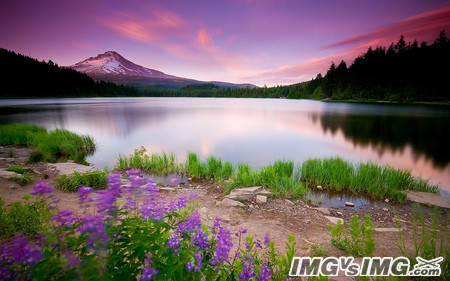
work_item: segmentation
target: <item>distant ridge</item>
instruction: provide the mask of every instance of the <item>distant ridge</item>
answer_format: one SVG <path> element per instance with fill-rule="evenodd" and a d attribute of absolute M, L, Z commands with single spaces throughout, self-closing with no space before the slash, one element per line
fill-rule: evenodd
<path fill-rule="evenodd" d="M 189 84 L 213 83 L 224 88 L 256 88 L 256 86 L 251 84 L 236 84 L 225 82 L 216 81 L 212 82 L 201 81 L 169 75 L 157 70 L 147 68 L 134 63 L 126 59 L 118 53 L 114 51 L 108 51 L 95 57 L 94 56 L 67 67 L 86 74 L 96 80 L 109 81 L 118 84 L 123 84 L 140 88 L 178 89 Z"/>

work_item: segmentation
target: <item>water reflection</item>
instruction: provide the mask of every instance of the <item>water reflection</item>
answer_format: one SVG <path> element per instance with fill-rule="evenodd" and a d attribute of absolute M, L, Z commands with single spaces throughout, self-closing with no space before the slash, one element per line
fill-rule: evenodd
<path fill-rule="evenodd" d="M 188 151 L 196 152 L 203 157 L 213 155 L 234 162 L 246 162 L 255 167 L 266 165 L 277 159 L 287 159 L 300 162 L 312 157 L 324 157 L 339 156 L 352 161 L 373 161 L 411 170 L 415 174 L 441 182 L 444 189 L 450 190 L 450 151 L 445 144 L 449 130 L 450 112 L 446 108 L 426 106 L 405 106 L 329 103 L 291 100 L 225 99 L 156 98 L 104 98 L 98 99 L 4 100 L 0 101 L 0 123 L 30 123 L 50 128 L 64 128 L 79 133 L 93 135 L 99 145 L 97 152 L 87 160 L 99 167 L 113 166 L 119 154 L 128 154 L 143 144 L 151 152 L 173 152 L 180 160 L 184 160 Z"/>

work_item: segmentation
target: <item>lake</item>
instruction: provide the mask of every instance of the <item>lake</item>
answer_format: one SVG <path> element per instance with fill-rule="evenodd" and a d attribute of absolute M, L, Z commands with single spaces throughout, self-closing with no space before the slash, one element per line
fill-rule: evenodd
<path fill-rule="evenodd" d="M 256 168 L 269 164 L 278 159 L 285 159 L 301 162 L 309 158 L 338 156 L 354 162 L 369 161 L 404 169 L 410 169 L 414 175 L 430 178 L 432 183 L 440 183 L 445 197 L 450 197 L 450 152 L 448 138 L 450 134 L 450 107 L 440 106 L 375 104 L 335 103 L 304 100 L 266 99 L 161 98 L 82 98 L 78 99 L 44 99 L 0 100 L 0 123 L 26 123 L 38 125 L 49 129 L 60 128 L 95 137 L 98 150 L 86 160 L 99 168 L 106 166 L 113 167 L 119 154 L 127 155 L 140 146 L 145 146 L 150 153 L 173 152 L 181 162 L 185 160 L 187 152 L 195 152 L 203 158 L 212 155 L 234 163 L 246 162 Z"/>

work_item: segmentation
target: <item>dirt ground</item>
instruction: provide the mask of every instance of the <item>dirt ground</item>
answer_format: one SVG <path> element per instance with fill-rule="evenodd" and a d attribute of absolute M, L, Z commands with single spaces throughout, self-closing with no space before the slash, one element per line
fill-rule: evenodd
<path fill-rule="evenodd" d="M 214 218 L 221 217 L 224 224 L 232 233 L 237 232 L 240 228 L 244 228 L 257 239 L 263 241 L 267 232 L 279 251 L 285 251 L 288 234 L 293 234 L 296 239 L 297 256 L 310 256 L 313 245 L 322 244 L 330 256 L 347 256 L 349 255 L 330 244 L 330 238 L 327 233 L 330 222 L 320 211 L 300 200 L 289 200 L 277 198 L 268 198 L 266 203 L 258 204 L 254 201 L 244 201 L 245 207 L 215 206 L 224 196 L 224 189 L 213 182 L 207 181 L 201 181 L 195 182 L 189 181 L 184 184 L 170 187 L 174 190 L 162 190 L 161 192 L 169 201 L 174 200 L 181 196 L 189 196 L 191 192 L 199 195 L 196 199 L 199 211 L 206 224 L 212 225 Z M 370 215 L 375 228 L 398 228 L 394 217 L 398 215 L 405 238 L 407 247 L 411 252 L 413 248 L 411 213 L 413 204 L 398 204 L 381 200 L 370 204 L 356 208 L 349 207 L 337 208 L 329 208 L 330 216 L 344 219 L 345 223 L 349 223 L 352 215 Z M 80 212 L 77 193 L 65 193 L 58 190 L 54 180 L 59 174 L 58 170 L 52 169 L 51 165 L 43 163 L 26 165 L 34 170 L 33 183 L 25 186 L 20 185 L 8 179 L 0 178 L 0 195 L 8 204 L 21 199 L 24 195 L 32 192 L 34 183 L 42 180 L 45 173 L 48 177 L 47 182 L 54 187 L 54 195 L 60 199 L 59 207 Z M 392 231 L 382 232 L 377 231 L 373 234 L 377 245 L 374 256 L 385 257 L 394 257 L 403 255 L 398 247 L 399 237 L 399 232 Z M 25 165 L 28 155 L 32 150 L 28 149 L 11 147 L 0 147 L 0 168 L 6 168 L 15 164 L 21 164 Z M 447 217 L 448 209 L 442 208 L 438 210 Z M 430 213 L 430 209 L 424 205 L 425 212 Z M 428 225 L 430 220 L 426 217 L 425 221 Z"/>

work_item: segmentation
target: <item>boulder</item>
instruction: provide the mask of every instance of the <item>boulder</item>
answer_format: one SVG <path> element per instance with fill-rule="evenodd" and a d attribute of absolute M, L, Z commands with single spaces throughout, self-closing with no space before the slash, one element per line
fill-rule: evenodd
<path fill-rule="evenodd" d="M 267 197 L 263 195 L 256 195 L 256 203 L 259 204 L 265 204 L 267 201 Z"/>
<path fill-rule="evenodd" d="M 16 176 L 20 176 L 20 174 L 10 171 L 6 171 L 6 169 L 0 169 L 0 177 L 9 179 L 10 178 Z"/>
<path fill-rule="evenodd" d="M 328 216 L 323 216 L 327 219 L 332 223 L 334 224 L 338 224 L 338 221 L 341 221 L 341 224 L 344 224 L 344 220 L 340 218 Z"/>
<path fill-rule="evenodd" d="M 263 187 L 261 186 L 257 186 L 253 187 L 250 187 L 237 189 L 232 191 L 229 195 L 226 196 L 226 198 L 233 199 L 249 200 L 253 200 L 258 194 L 264 191 Z"/>
<path fill-rule="evenodd" d="M 312 209 L 316 210 L 325 215 L 329 215 L 331 214 L 328 208 L 314 208 Z"/>
<path fill-rule="evenodd" d="M 354 207 L 354 203 L 350 202 L 345 202 L 345 205 L 349 207 Z"/>
<path fill-rule="evenodd" d="M 242 203 L 238 201 L 233 200 L 229 198 L 224 198 L 223 200 L 216 203 L 216 206 L 233 207 L 244 207 L 246 206 Z"/>
<path fill-rule="evenodd" d="M 75 163 L 67 162 L 63 163 L 55 163 L 47 164 L 47 169 L 50 170 L 56 171 L 61 175 L 66 174 L 64 175 L 69 175 L 74 173 L 76 171 L 80 173 L 84 173 L 88 171 L 92 171 L 96 169 L 95 168 L 91 166 L 87 166 Z"/>

